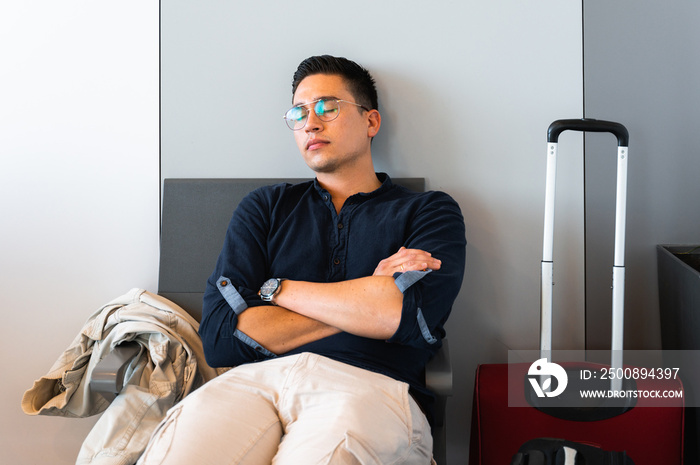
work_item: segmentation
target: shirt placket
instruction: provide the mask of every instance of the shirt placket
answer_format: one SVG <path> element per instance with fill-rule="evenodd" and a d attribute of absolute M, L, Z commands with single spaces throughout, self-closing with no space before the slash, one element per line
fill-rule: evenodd
<path fill-rule="evenodd" d="M 331 213 L 331 222 L 333 231 L 329 232 L 334 239 L 331 243 L 329 271 L 328 274 L 328 282 L 338 282 L 346 279 L 348 241 L 349 231 L 349 225 L 353 212 L 358 203 L 350 199 L 344 204 L 339 213 L 336 213 L 335 207 L 329 193 L 323 192 L 323 198 Z"/>
<path fill-rule="evenodd" d="M 344 206 L 339 215 L 334 215 L 333 219 L 335 240 L 335 244 L 331 252 L 331 267 L 329 275 L 329 281 L 332 282 L 345 280 L 346 274 L 346 269 L 348 238 L 348 234 L 349 230 L 348 225 L 350 218 L 350 210 Z"/>

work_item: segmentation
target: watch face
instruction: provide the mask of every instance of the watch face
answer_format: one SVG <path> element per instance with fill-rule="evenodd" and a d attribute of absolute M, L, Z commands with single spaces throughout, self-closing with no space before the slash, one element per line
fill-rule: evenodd
<path fill-rule="evenodd" d="M 270 296 L 274 293 L 277 288 L 279 284 L 278 280 L 273 278 L 266 281 L 262 286 L 260 290 L 261 295 L 264 296 Z"/>

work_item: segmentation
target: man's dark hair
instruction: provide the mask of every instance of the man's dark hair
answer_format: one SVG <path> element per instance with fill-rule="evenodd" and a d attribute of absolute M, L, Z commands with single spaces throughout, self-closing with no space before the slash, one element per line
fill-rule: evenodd
<path fill-rule="evenodd" d="M 370 74 L 366 69 L 354 62 L 342 57 L 336 57 L 328 55 L 310 57 L 301 62 L 293 76 L 292 89 L 293 96 L 299 84 L 306 77 L 317 74 L 338 75 L 342 77 L 347 84 L 349 90 L 353 95 L 357 101 L 355 102 L 372 109 L 378 109 L 378 98 L 374 80 Z"/>

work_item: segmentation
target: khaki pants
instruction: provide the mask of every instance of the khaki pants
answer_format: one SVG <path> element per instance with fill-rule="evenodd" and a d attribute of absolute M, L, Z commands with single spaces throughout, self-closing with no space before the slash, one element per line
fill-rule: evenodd
<path fill-rule="evenodd" d="M 261 465 L 362 464 L 406 464 L 429 465 L 432 457 L 432 439 L 426 418 L 408 392 L 408 385 L 391 378 L 313 354 L 305 353 L 240 366 L 205 384 L 172 409 L 153 435 L 139 465 L 166 464 L 200 465 L 241 464 Z"/>

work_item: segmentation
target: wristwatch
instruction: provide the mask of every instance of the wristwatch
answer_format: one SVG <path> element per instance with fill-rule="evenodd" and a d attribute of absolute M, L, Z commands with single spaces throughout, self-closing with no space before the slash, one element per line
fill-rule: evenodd
<path fill-rule="evenodd" d="M 262 300 L 268 302 L 275 303 L 271 300 L 281 291 L 281 282 L 285 280 L 285 278 L 271 278 L 264 282 L 258 293 Z"/>

